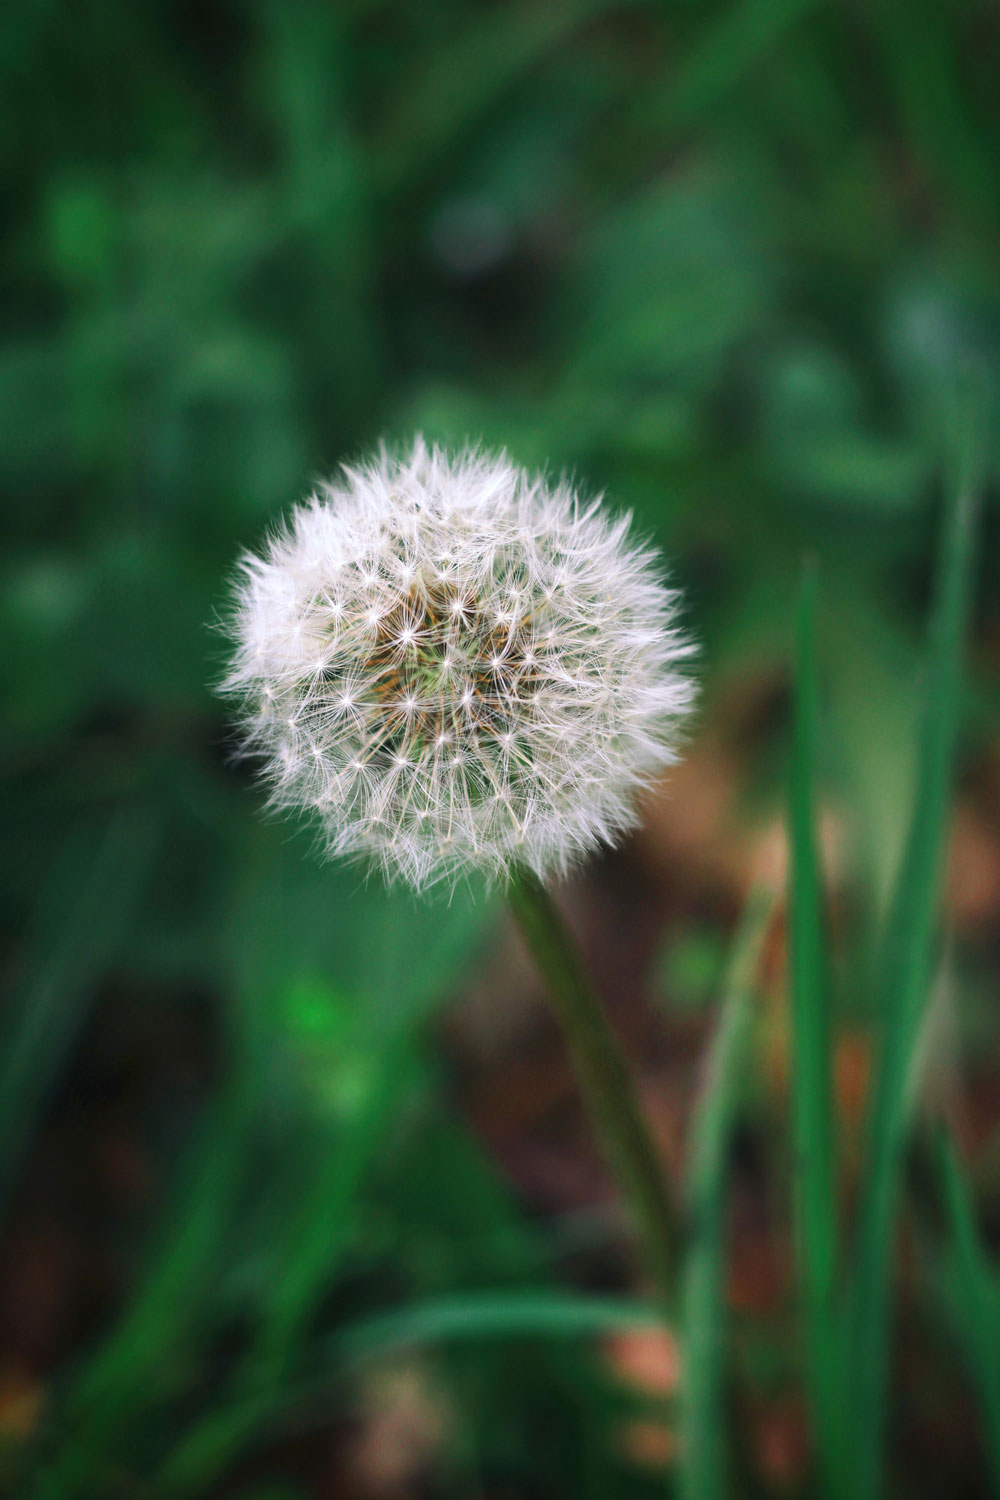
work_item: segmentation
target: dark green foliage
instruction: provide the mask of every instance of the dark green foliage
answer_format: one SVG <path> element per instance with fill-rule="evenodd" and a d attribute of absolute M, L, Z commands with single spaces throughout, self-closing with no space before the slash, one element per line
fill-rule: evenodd
<path fill-rule="evenodd" d="M 960 717 L 962 668 L 985 440 L 979 390 L 963 391 L 952 444 L 920 738 L 913 808 L 877 967 L 878 997 L 883 1008 L 869 1146 L 851 1295 L 852 1335 L 850 1378 L 858 1432 L 854 1492 L 863 1497 L 879 1494 L 890 1325 L 890 1285 L 898 1175 L 917 1078 L 921 1032 L 928 1011 L 939 921 L 938 909 Z"/>
<path fill-rule="evenodd" d="M 569 1289 L 558 1224 L 534 1224 L 453 1107 L 430 1027 L 487 951 L 497 908 L 481 891 L 426 906 L 314 859 L 307 833 L 267 822 L 212 691 L 224 649 L 214 630 L 235 556 L 321 473 L 379 439 L 483 437 L 525 463 L 572 467 L 588 490 L 606 489 L 668 551 L 703 650 L 706 722 L 741 714 L 745 681 L 787 684 L 793 598 L 804 552 L 818 560 L 830 736 L 801 721 L 794 814 L 796 1014 L 800 1043 L 795 1142 L 822 1163 L 802 1200 L 803 1302 L 822 1346 L 833 1255 L 826 1001 L 832 992 L 886 1041 L 851 1284 L 861 1413 L 850 1413 L 870 1491 L 890 1404 L 888 1327 L 909 1071 L 935 961 L 939 880 L 955 737 L 964 535 L 955 530 L 916 781 L 912 721 L 938 494 L 941 430 L 959 366 L 988 386 L 1000 355 L 1000 94 L 996 88 L 1000 21 L 986 1 L 570 0 L 133 3 L 11 0 L 0 15 L 0 155 L 7 200 L 0 254 L 0 492 L 4 497 L 0 896 L 11 995 L 0 1028 L 0 1193 L 11 1237 L 66 1189 L 46 1175 L 51 1132 L 71 1133 L 107 1083 L 194 1032 L 156 1091 L 136 1086 L 128 1121 L 150 1181 L 115 1218 L 96 1304 L 43 1364 L 44 1408 L 26 1437 L 0 1435 L 0 1481 L 59 1500 L 231 1490 L 260 1500 L 301 1491 L 245 1469 L 311 1422 L 349 1421 L 359 1369 L 418 1344 L 452 1411 L 434 1496 L 640 1497 L 664 1490 L 619 1441 L 621 1421 L 648 1407 L 591 1355 L 597 1333 L 646 1321 L 639 1302 Z M 868 983 L 879 922 L 862 923 L 824 975 L 809 787 L 847 792 L 864 910 L 876 912 L 906 843 L 890 944 Z M 952 1156 L 942 1166 L 952 1221 L 943 1280 L 971 1287 L 957 1322 L 996 1458 L 996 1377 L 980 1315 L 997 1290 Z M 719 1327 L 724 1153 L 718 1139 L 697 1156 L 691 1192 L 708 1203 L 687 1313 Z M 773 818 L 784 805 L 784 711 L 738 730 L 742 805 Z M 978 457 L 984 498 L 980 639 L 996 639 L 996 439 L 987 422 Z M 722 1350 L 706 1338 L 695 1384 L 709 1495 L 724 1483 L 704 1431 L 721 1409 Z M 978 745 L 997 730 L 1000 702 L 985 651 L 972 651 L 967 728 Z M 802 1370 L 786 1333 L 740 1328 L 742 1366 Z M 720 914 L 681 909 L 676 917 L 721 952 Z M 704 1104 L 703 1132 L 732 1125 L 726 1092 Z M 758 1107 L 753 1126 L 778 1162 L 774 1115 Z M 995 1041 L 995 975 L 984 1030 Z M 808 642 L 799 685 L 814 691 Z"/>

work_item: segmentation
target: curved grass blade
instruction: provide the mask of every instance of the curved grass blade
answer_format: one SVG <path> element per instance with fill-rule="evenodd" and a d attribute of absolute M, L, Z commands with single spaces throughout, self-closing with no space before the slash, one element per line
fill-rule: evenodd
<path fill-rule="evenodd" d="M 202 1482 L 196 1459 L 216 1456 L 212 1438 L 276 1431 L 294 1413 L 297 1420 L 312 1403 L 324 1402 L 351 1370 L 376 1360 L 417 1349 L 462 1343 L 534 1339 L 585 1339 L 618 1332 L 662 1326 L 662 1306 L 637 1300 L 581 1296 L 549 1291 L 519 1290 L 468 1294 L 437 1298 L 366 1317 L 344 1327 L 326 1341 L 321 1358 L 312 1370 L 289 1381 L 271 1370 L 258 1386 L 234 1396 L 215 1416 L 215 1424 L 199 1429 L 198 1446 L 187 1443 L 170 1459 L 157 1480 L 158 1493 L 177 1494 Z"/>
<path fill-rule="evenodd" d="M 796 682 L 789 818 L 790 878 L 789 992 L 793 1056 L 793 1125 L 795 1176 L 794 1189 L 799 1292 L 803 1320 L 806 1381 L 814 1438 L 824 1494 L 842 1494 L 840 1343 L 836 1303 L 838 1245 L 832 1081 L 829 973 L 814 800 L 818 743 L 819 698 L 815 643 L 816 574 L 810 566 L 803 577 L 798 610 Z"/>
<path fill-rule="evenodd" d="M 682 1273 L 681 1298 L 681 1338 L 683 1358 L 681 1409 L 682 1461 L 678 1485 L 681 1500 L 721 1500 L 728 1490 L 724 1403 L 724 1271 L 726 1156 L 737 1106 L 742 1065 L 746 1055 L 752 1020 L 752 989 L 763 940 L 774 905 L 774 892 L 762 886 L 752 894 L 735 943 L 723 1002 L 692 1127 L 687 1186 L 688 1243 Z"/>
<path fill-rule="evenodd" d="M 331 1352 L 351 1364 L 407 1347 L 443 1342 L 534 1337 L 586 1337 L 625 1330 L 662 1326 L 662 1306 L 630 1299 L 577 1296 L 547 1290 L 542 1292 L 518 1291 L 439 1299 L 367 1319 L 343 1329 L 331 1342 Z"/>
<path fill-rule="evenodd" d="M 863 1192 L 853 1294 L 851 1390 L 854 1398 L 855 1493 L 859 1500 L 871 1500 L 881 1491 L 891 1303 L 891 1275 L 900 1159 L 904 1144 L 921 1026 L 928 1000 L 935 946 L 938 893 L 945 851 L 947 819 L 960 708 L 960 669 L 969 610 L 975 515 L 985 449 L 980 403 L 968 401 L 953 432 L 922 727 L 914 808 L 891 908 L 881 970 L 880 994 L 885 1006 L 885 1028 L 874 1093 L 867 1174 Z"/>

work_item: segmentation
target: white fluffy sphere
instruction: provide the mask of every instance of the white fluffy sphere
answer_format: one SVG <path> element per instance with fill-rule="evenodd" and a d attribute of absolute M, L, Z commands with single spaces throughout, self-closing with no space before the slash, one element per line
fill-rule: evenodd
<path fill-rule="evenodd" d="M 349 467 L 294 510 L 289 523 L 241 563 L 232 633 L 236 652 L 222 690 L 240 700 L 245 748 L 261 757 L 275 806 L 315 811 L 329 855 L 360 855 L 418 887 L 477 868 L 502 879 L 520 862 L 542 876 L 564 872 L 576 859 L 635 823 L 635 794 L 674 759 L 678 725 L 692 703 L 693 684 L 677 667 L 692 651 L 675 622 L 676 594 L 663 586 L 655 554 L 629 539 L 629 518 L 611 519 L 593 502 L 584 505 L 566 482 L 554 484 L 472 447 L 452 456 L 418 440 L 403 458 L 383 453 L 363 467 Z"/>

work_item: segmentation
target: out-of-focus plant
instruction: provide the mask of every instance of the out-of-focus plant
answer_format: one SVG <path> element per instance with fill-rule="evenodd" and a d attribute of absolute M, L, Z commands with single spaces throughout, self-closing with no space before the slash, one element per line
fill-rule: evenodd
<path fill-rule="evenodd" d="M 576 463 L 587 485 L 619 496 L 672 559 L 704 642 L 704 725 L 729 734 L 717 776 L 744 831 L 782 804 L 790 594 L 804 553 L 818 561 L 822 685 L 814 789 L 843 794 L 850 875 L 832 861 L 837 1064 L 881 1024 L 889 991 L 868 974 L 913 809 L 912 679 L 932 541 L 940 413 L 964 353 L 995 371 L 999 355 L 997 13 L 979 0 L 913 0 L 905 6 L 749 0 L 380 5 L 47 5 L 11 0 L 0 17 L 0 156 L 4 169 L 0 485 L 4 498 L 0 924 L 13 997 L 2 1018 L 3 1357 L 0 1361 L 0 1483 L 17 1493 L 42 1472 L 88 1499 L 142 1487 L 259 1489 L 242 1475 L 271 1461 L 285 1493 L 308 1488 L 312 1430 L 341 1426 L 375 1361 L 417 1349 L 448 1409 L 427 1483 L 448 1495 L 496 1489 L 647 1500 L 663 1483 L 618 1436 L 625 1421 L 675 1421 L 670 1397 L 639 1392 L 594 1353 L 601 1331 L 645 1327 L 660 1314 L 628 1296 L 593 1299 L 566 1283 L 624 1278 L 613 1227 L 500 1169 L 456 1104 L 462 1085 L 429 1033 L 438 1011 L 463 992 L 497 912 L 489 898 L 423 908 L 310 858 L 300 841 L 251 817 L 210 682 L 219 646 L 204 629 L 232 554 L 302 482 L 374 442 L 418 429 L 447 448 L 472 433 L 526 465 Z M 870 1284 L 914 1311 L 893 1369 L 845 1439 L 871 1455 L 874 1425 L 890 1430 L 884 1477 L 923 1498 L 981 1482 L 962 1364 L 996 1433 L 998 1153 L 987 1135 L 997 1072 L 994 944 L 959 918 L 949 993 L 958 1054 L 972 1086 L 956 1150 L 935 1155 L 941 1198 L 930 1234 L 917 1190 L 922 1151 L 888 1152 L 877 1201 L 905 1211 L 908 1256 L 887 1260 L 877 1236 Z M 694 1265 L 683 1313 L 703 1333 L 681 1422 L 703 1438 L 725 1411 L 733 1489 L 753 1493 L 805 1479 L 796 1440 L 803 1354 L 781 1279 L 764 1313 L 748 1282 L 784 1261 L 783 1013 L 768 970 L 738 1089 L 723 1100 L 731 1151 L 699 1148 L 688 1183 Z M 716 828 L 709 842 L 725 871 L 710 886 L 654 832 L 588 885 L 644 928 L 665 923 L 679 962 L 696 930 L 715 962 L 745 892 L 745 870 Z M 988 743 L 997 735 L 996 590 L 984 588 L 964 724 L 977 774 L 961 795 L 989 852 Z M 700 975 L 667 975 L 663 1031 L 680 1050 L 704 1025 Z M 999 572 L 995 435 L 988 429 L 980 576 Z M 861 1155 L 848 1123 L 838 1142 L 842 1209 Z M 841 1212 L 838 1316 L 858 1242 Z M 698 826 L 700 764 L 673 806 Z M 795 1099 L 796 1131 L 812 1132 L 822 1113 Z"/>
<path fill-rule="evenodd" d="M 969 607 L 976 513 L 983 481 L 985 408 L 982 388 L 963 389 L 960 408 L 953 417 L 937 585 L 911 821 L 876 966 L 875 999 L 881 1028 L 856 1243 L 845 1259 L 842 1250 L 836 1183 L 836 1135 L 832 1080 L 831 963 L 825 931 L 814 800 L 819 740 L 817 668 L 814 643 L 815 579 L 807 576 L 800 607 L 796 709 L 790 809 L 790 975 L 794 1047 L 794 1160 L 804 1359 L 817 1455 L 825 1494 L 874 1498 L 881 1494 L 892 1317 L 891 1289 L 901 1162 L 908 1138 L 935 959 L 937 919 L 961 701 L 961 664 Z M 992 1412 L 992 1383 L 987 1386 L 987 1410 Z"/>

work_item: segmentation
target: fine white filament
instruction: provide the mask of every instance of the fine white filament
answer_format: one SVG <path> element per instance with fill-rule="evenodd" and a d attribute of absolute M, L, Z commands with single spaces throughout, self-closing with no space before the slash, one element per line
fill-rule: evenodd
<path fill-rule="evenodd" d="M 523 863 L 541 877 L 563 873 L 578 858 L 635 824 L 635 794 L 675 758 L 678 725 L 692 704 L 693 684 L 677 667 L 692 651 L 676 622 L 677 594 L 664 586 L 654 553 L 629 539 L 629 518 L 610 519 L 595 502 L 582 503 L 567 482 L 552 483 L 472 447 L 452 456 L 418 440 L 402 458 L 383 452 L 364 467 L 348 467 L 296 509 L 263 551 L 241 559 L 232 629 L 236 652 L 222 690 L 239 700 L 244 748 L 260 757 L 277 807 L 315 812 L 328 854 L 360 856 L 418 888 L 477 868 L 496 880 Z"/>

